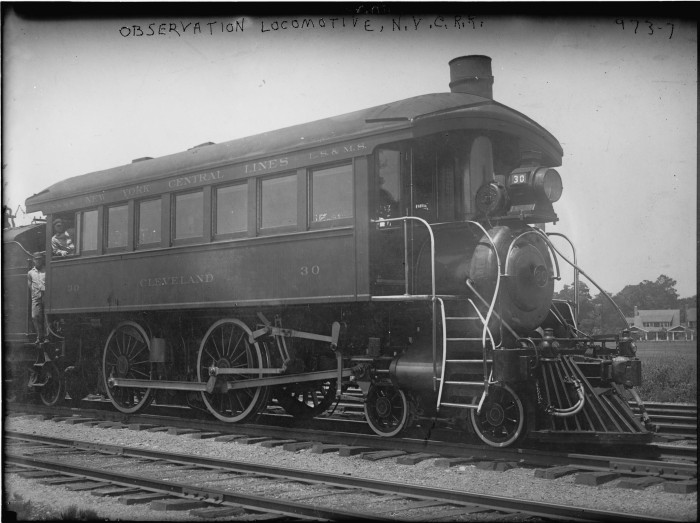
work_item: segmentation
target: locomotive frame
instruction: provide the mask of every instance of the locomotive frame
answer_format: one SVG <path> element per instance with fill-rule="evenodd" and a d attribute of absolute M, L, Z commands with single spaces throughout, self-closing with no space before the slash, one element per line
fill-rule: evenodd
<path fill-rule="evenodd" d="M 130 415 L 148 406 L 155 397 L 205 409 L 222 421 L 239 422 L 253 417 L 274 398 L 292 415 L 302 419 L 322 414 L 352 382 L 362 388 L 367 422 L 379 436 L 396 436 L 417 420 L 443 419 L 462 427 L 468 420 L 481 441 L 493 446 L 511 446 L 528 432 L 543 437 L 607 440 L 649 440 L 648 419 L 637 419 L 624 400 L 641 381 L 641 366 L 626 332 L 595 338 L 579 333 L 575 305 L 552 300 L 554 280 L 559 277 L 559 257 L 577 267 L 556 248 L 543 224 L 558 221 L 553 206 L 563 191 L 558 168 L 563 153 L 558 141 L 535 121 L 492 100 L 490 57 L 466 56 L 450 61 L 451 92 L 424 95 L 340 116 L 220 144 L 207 143 L 167 157 L 136 159 L 132 164 L 65 180 L 27 199 L 27 212 L 43 211 L 49 224 L 59 217 L 74 227 L 76 254 L 60 259 L 47 250 L 46 310 L 53 326 L 52 342 L 40 348 L 33 370 L 55 365 L 56 371 L 29 386 L 35 389 L 58 380 L 54 393 L 41 395 L 47 405 L 60 401 L 64 384 L 73 400 L 101 387 L 119 411 Z M 51 246 L 52 230 L 46 227 L 45 246 Z"/>

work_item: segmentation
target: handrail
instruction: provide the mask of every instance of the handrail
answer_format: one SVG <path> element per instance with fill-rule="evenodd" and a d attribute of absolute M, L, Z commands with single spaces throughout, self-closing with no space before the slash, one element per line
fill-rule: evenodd
<path fill-rule="evenodd" d="M 579 271 L 577 265 L 577 256 L 575 246 L 567 236 L 561 233 L 555 232 L 547 232 L 546 234 L 549 236 L 558 236 L 564 238 L 569 244 L 572 250 L 573 255 L 574 271 L 574 302 L 576 317 L 576 321 L 578 325 L 579 319 L 580 310 L 579 303 Z"/>
<path fill-rule="evenodd" d="M 427 228 L 430 238 L 430 242 L 431 254 L 430 258 L 431 270 L 431 288 L 432 318 L 432 338 L 433 360 L 433 385 L 434 391 L 436 390 L 437 372 L 437 311 L 435 273 L 435 243 L 434 234 L 431 225 L 425 220 L 421 218 L 413 216 L 405 216 L 394 218 L 383 218 L 375 220 L 370 220 L 371 223 L 388 223 L 400 221 L 404 223 L 404 242 L 405 246 L 404 259 L 404 263 L 406 279 L 405 286 L 405 295 L 409 297 L 408 258 L 408 236 L 406 226 L 408 220 L 414 220 L 422 224 Z"/>
<path fill-rule="evenodd" d="M 551 248 L 565 261 L 575 269 L 579 271 L 583 275 L 605 296 L 615 309 L 617 311 L 625 325 L 627 325 L 627 320 L 626 318 L 618 306 L 614 301 L 610 295 L 602 289 L 603 288 L 599 285 L 585 272 L 574 262 L 573 262 L 568 259 L 558 250 L 550 243 Z M 541 236 L 549 241 L 546 234 L 540 229 L 535 229 Z"/>
<path fill-rule="evenodd" d="M 441 298 L 437 298 L 440 305 L 441 311 L 443 341 L 442 362 L 440 384 L 438 391 L 438 395 L 436 408 L 438 412 L 440 408 L 445 379 L 446 358 L 447 352 L 447 342 L 446 319 L 445 309 L 443 300 Z M 432 383 L 436 383 L 434 379 Z"/>

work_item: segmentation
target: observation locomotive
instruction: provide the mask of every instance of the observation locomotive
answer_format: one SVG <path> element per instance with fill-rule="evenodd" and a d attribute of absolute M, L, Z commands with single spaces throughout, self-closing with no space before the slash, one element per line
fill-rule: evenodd
<path fill-rule="evenodd" d="M 579 276 L 572 243 L 544 227 L 559 220 L 552 206 L 562 195 L 562 149 L 557 139 L 536 122 L 492 99 L 491 58 L 471 55 L 450 60 L 450 92 L 423 95 L 335 117 L 223 143 L 206 143 L 170 156 L 136 159 L 130 164 L 63 180 L 26 199 L 27 212 L 44 212 L 47 223 L 5 233 L 3 274 L 6 303 L 4 344 L 13 361 L 13 378 L 37 393 L 46 405 L 102 391 L 123 414 L 137 413 L 154 401 L 204 408 L 221 421 L 240 422 L 252 418 L 274 400 L 292 416 L 303 419 L 323 414 L 352 385 L 362 389 L 367 424 L 380 436 L 395 436 L 413 424 L 447 423 L 470 429 L 486 444 L 503 448 L 525 437 L 648 441 L 648 419 L 634 416 L 626 401 L 641 381 L 641 365 L 629 334 L 590 337 L 577 328 L 577 304 L 552 299 L 561 264 L 568 262 Z M 45 309 L 50 340 L 33 345 L 26 290 L 26 255 L 46 250 Z M 52 225 L 58 218 L 66 225 L 74 248 L 52 253 Z"/>

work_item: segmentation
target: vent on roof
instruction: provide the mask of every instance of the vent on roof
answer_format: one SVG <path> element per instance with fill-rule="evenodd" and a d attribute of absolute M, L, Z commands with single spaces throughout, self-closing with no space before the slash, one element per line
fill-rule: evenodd
<path fill-rule="evenodd" d="M 207 142 L 200 144 L 193 147 L 187 150 L 191 150 L 207 146 L 213 145 L 216 143 L 212 142 Z"/>
<path fill-rule="evenodd" d="M 491 62 L 491 58 L 483 55 L 471 55 L 455 58 L 449 62 L 450 72 L 450 81 L 449 86 L 452 93 L 464 93 L 471 94 L 491 99 L 493 98 L 492 88 L 494 79 L 492 75 Z"/>
<path fill-rule="evenodd" d="M 132 163 L 135 163 L 144 161 L 154 159 L 151 157 L 139 157 L 141 158 L 134 159 L 133 158 Z"/>

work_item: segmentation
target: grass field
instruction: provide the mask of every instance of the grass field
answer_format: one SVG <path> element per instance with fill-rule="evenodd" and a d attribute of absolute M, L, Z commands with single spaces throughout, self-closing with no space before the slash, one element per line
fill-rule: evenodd
<path fill-rule="evenodd" d="M 637 389 L 643 401 L 682 403 L 688 403 L 697 404 L 697 341 L 682 342 L 637 342 L 637 355 L 642 361 L 642 385 Z"/>

